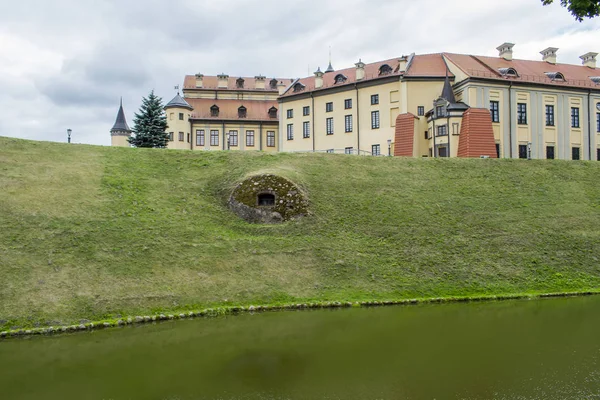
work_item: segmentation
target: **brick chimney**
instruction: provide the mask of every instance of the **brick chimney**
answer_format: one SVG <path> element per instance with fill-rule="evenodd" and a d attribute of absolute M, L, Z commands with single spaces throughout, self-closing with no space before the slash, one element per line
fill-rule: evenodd
<path fill-rule="evenodd" d="M 314 74 L 315 76 L 315 89 L 318 89 L 323 87 L 323 79 L 324 73 L 320 70 L 320 66 Z"/>
<path fill-rule="evenodd" d="M 549 47 L 539 52 L 543 56 L 542 60 L 551 64 L 556 64 L 557 58 L 556 53 L 558 49 L 559 48 Z"/>
<path fill-rule="evenodd" d="M 203 79 L 204 75 L 199 73 L 195 75 L 196 81 L 196 87 L 198 88 L 202 88 L 203 86 Z"/>
<path fill-rule="evenodd" d="M 589 52 L 579 57 L 582 61 L 582 65 L 590 68 L 595 69 L 596 67 L 596 57 L 599 53 Z"/>
<path fill-rule="evenodd" d="M 266 77 L 261 75 L 257 75 L 259 76 L 255 76 L 255 89 L 261 89 L 261 90 L 265 89 L 265 87 Z"/>
<path fill-rule="evenodd" d="M 228 75 L 222 73 L 222 74 L 217 75 L 218 81 L 218 88 L 226 88 L 228 87 L 228 83 L 229 77 Z"/>
<path fill-rule="evenodd" d="M 513 48 L 516 44 L 506 42 L 496 48 L 499 52 L 499 57 L 503 58 L 508 61 L 512 61 L 513 57 Z"/>
<path fill-rule="evenodd" d="M 355 64 L 356 68 L 356 80 L 359 81 L 365 78 L 365 65 L 359 58 L 359 62 Z"/>

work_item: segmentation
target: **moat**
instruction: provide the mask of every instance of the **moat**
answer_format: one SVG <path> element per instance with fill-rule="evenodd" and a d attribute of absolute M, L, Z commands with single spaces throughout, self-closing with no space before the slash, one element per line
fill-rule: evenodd
<path fill-rule="evenodd" d="M 8 399 L 319 399 L 600 399 L 600 296 L 576 298 L 346 309 L 275 312 L 169 322 L 49 337 L 33 337 L 0 341 L 0 397 Z"/>

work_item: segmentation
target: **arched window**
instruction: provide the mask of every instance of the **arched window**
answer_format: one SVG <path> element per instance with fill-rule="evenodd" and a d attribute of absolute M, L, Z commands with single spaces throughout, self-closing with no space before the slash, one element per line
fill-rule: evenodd
<path fill-rule="evenodd" d="M 301 83 L 299 82 L 294 85 L 293 90 L 294 92 L 298 92 L 304 90 L 305 86 Z"/>
<path fill-rule="evenodd" d="M 277 79 L 272 79 L 270 82 L 270 88 L 273 89 L 277 89 L 278 82 Z"/>
<path fill-rule="evenodd" d="M 238 109 L 238 117 L 241 118 L 246 118 L 247 115 L 247 111 L 246 107 L 242 105 Z"/>
<path fill-rule="evenodd" d="M 270 193 L 262 193 L 258 195 L 257 200 L 258 206 L 269 207 L 273 207 L 275 204 L 275 195 Z"/>
<path fill-rule="evenodd" d="M 388 64 L 383 64 L 379 69 L 379 75 L 385 75 L 390 74 L 394 71 L 393 70 Z"/>
<path fill-rule="evenodd" d="M 517 77 L 519 76 L 517 72 L 514 68 L 510 67 L 506 68 L 500 68 L 499 71 L 502 76 L 507 77 Z"/>
<path fill-rule="evenodd" d="M 545 74 L 553 81 L 565 81 L 564 75 L 562 73 L 558 72 L 546 72 Z"/>
<path fill-rule="evenodd" d="M 268 112 L 270 118 L 277 118 L 277 108 L 273 106 L 273 107 L 270 108 Z"/>
<path fill-rule="evenodd" d="M 339 74 L 335 76 L 334 81 L 335 84 L 341 84 L 347 81 L 347 77 L 342 74 Z"/>
<path fill-rule="evenodd" d="M 236 84 L 237 88 L 244 88 L 244 82 L 245 82 L 243 78 L 242 79 L 241 77 L 236 80 Z"/>
<path fill-rule="evenodd" d="M 215 117 L 219 116 L 219 107 L 216 105 L 212 105 L 210 109 L 212 118 L 213 117 Z"/>

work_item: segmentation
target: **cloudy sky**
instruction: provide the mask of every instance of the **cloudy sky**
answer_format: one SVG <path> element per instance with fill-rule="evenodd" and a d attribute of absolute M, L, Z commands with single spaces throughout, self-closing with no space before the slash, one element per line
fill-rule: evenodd
<path fill-rule="evenodd" d="M 141 101 L 152 89 L 167 102 L 174 96 L 174 85 L 182 83 L 184 75 L 199 73 L 213 75 L 223 72 L 233 76 L 301 77 L 327 64 L 329 45 L 332 49 L 334 68 L 351 67 L 359 59 L 371 62 L 412 53 L 455 52 L 482 55 L 497 55 L 495 48 L 505 41 L 516 43 L 514 58 L 540 59 L 539 51 L 550 46 L 558 47 L 558 62 L 580 63 L 578 56 L 589 51 L 600 52 L 600 19 L 579 23 L 559 4 L 543 7 L 540 0 L 244 0 L 22 0 L 18 1 L 0 0 L 0 104 L 0 135 L 40 140 L 66 141 L 66 128 L 73 129 L 73 142 L 110 145 L 109 131 L 113 124 L 121 95 L 129 124 Z"/>

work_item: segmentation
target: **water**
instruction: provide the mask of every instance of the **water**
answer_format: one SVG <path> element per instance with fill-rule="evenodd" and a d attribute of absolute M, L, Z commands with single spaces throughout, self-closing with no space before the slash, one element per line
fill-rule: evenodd
<path fill-rule="evenodd" d="M 428 399 L 600 399 L 600 296 L 583 298 L 512 301 L 489 303 L 429 305 L 352 309 L 277 312 L 164 323 L 59 336 L 0 341 L 0 399 Z"/>

